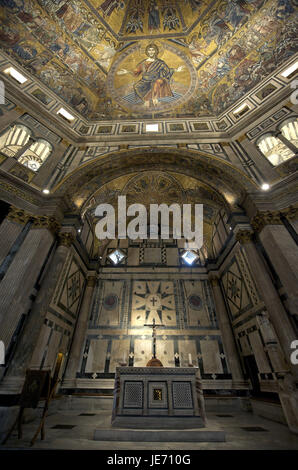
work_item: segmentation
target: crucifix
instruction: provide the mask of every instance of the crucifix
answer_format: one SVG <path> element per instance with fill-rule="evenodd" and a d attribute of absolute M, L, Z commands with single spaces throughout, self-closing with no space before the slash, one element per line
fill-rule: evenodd
<path fill-rule="evenodd" d="M 155 307 L 155 302 L 156 302 L 159 300 L 154 297 L 149 301 L 152 303 L 153 307 Z M 147 326 L 149 326 L 148 324 Z"/>
<path fill-rule="evenodd" d="M 156 356 L 156 328 L 162 326 L 166 326 L 162 324 L 158 325 L 156 325 L 155 320 L 155 318 L 153 318 L 153 323 L 151 324 L 144 324 L 144 326 L 152 327 L 153 332 L 152 330 L 153 346 L 153 357 L 155 360 Z"/>

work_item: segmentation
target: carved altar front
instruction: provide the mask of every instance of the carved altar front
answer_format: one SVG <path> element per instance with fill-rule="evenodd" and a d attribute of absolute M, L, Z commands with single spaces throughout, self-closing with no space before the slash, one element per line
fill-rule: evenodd
<path fill-rule="evenodd" d="M 112 425 L 116 427 L 133 427 L 176 428 L 204 427 L 206 422 L 203 393 L 197 367 L 183 368 L 151 367 L 117 367 L 115 377 L 114 398 L 112 420 Z"/>

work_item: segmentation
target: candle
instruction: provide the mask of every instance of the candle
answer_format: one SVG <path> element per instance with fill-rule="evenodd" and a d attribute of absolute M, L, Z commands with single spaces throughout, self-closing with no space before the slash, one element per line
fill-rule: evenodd
<path fill-rule="evenodd" d="M 190 353 L 188 355 L 189 360 L 189 364 L 192 364 L 192 357 Z"/>

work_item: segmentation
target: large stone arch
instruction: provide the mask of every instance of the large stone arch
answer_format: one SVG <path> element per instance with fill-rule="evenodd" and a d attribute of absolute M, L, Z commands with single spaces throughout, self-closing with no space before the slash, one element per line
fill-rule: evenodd
<path fill-rule="evenodd" d="M 220 158 L 199 152 L 186 149 L 156 148 L 138 149 L 124 150 L 101 156 L 80 166 L 62 180 L 52 191 L 55 196 L 64 197 L 68 204 L 74 211 L 78 211 L 98 188 L 117 177 L 130 173 L 134 173 L 158 170 L 167 172 L 171 171 L 195 178 L 223 196 L 226 203 L 231 209 L 240 206 L 247 192 L 258 190 L 257 185 L 246 175 L 242 171 Z"/>

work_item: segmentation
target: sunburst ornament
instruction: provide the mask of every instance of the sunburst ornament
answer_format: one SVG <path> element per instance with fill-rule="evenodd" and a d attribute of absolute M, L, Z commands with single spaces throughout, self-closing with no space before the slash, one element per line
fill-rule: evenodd
<path fill-rule="evenodd" d="M 175 301 L 172 283 L 153 281 L 151 282 L 136 283 L 133 296 L 131 320 L 132 326 L 142 326 L 146 323 L 153 323 L 154 320 L 157 325 L 163 324 L 169 326 L 176 326 L 176 312 Z"/>

